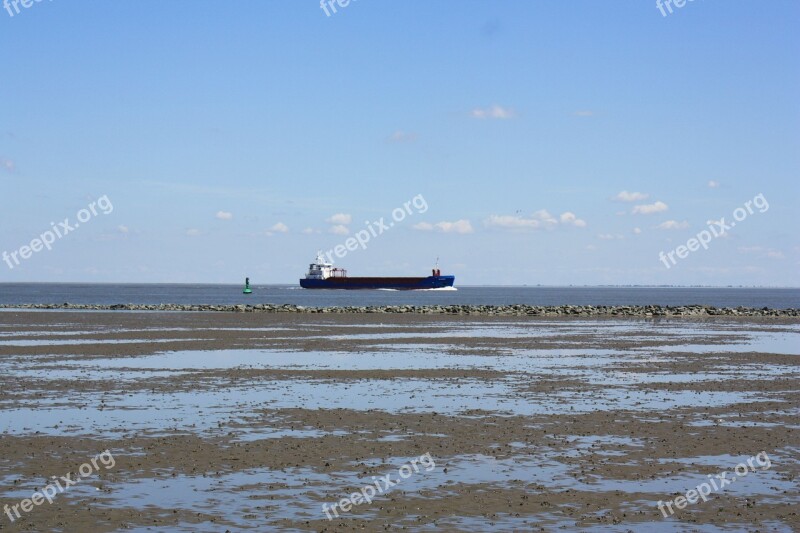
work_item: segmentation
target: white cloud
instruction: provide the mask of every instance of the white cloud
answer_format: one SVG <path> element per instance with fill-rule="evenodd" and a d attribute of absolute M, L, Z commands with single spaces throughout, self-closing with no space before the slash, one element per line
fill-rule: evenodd
<path fill-rule="evenodd" d="M 287 233 L 289 230 L 288 226 L 281 222 L 278 222 L 269 229 L 270 232 L 281 233 Z"/>
<path fill-rule="evenodd" d="M 711 188 L 717 188 L 721 185 L 720 184 L 718 181 L 714 180 L 709 180 L 707 184 L 708 187 Z"/>
<path fill-rule="evenodd" d="M 575 214 L 571 212 L 565 212 L 560 215 L 560 220 L 562 224 L 568 225 L 572 225 L 576 227 L 585 227 L 586 223 L 584 220 L 577 218 Z"/>
<path fill-rule="evenodd" d="M 741 246 L 737 248 L 739 252 L 747 254 L 752 253 L 758 253 L 764 251 L 764 248 L 760 246 L 751 246 L 749 247 Z"/>
<path fill-rule="evenodd" d="M 766 248 L 761 246 L 750 246 L 748 247 L 742 246 L 737 249 L 740 253 L 745 254 L 756 254 L 773 259 L 784 259 L 785 257 L 782 251 L 770 248 Z"/>
<path fill-rule="evenodd" d="M 315 233 L 315 230 L 309 226 L 301 231 L 301 233 L 306 234 L 311 234 Z"/>
<path fill-rule="evenodd" d="M 641 234 L 642 232 L 642 230 L 638 227 L 636 227 L 632 230 L 634 234 Z"/>
<path fill-rule="evenodd" d="M 230 220 L 233 218 L 233 214 L 229 212 L 222 211 L 218 211 L 215 216 L 217 219 L 222 220 Z"/>
<path fill-rule="evenodd" d="M 338 235 L 347 235 L 350 233 L 348 228 L 346 226 L 342 225 L 334 225 L 329 229 L 329 233 L 335 234 Z"/>
<path fill-rule="evenodd" d="M 685 229 L 689 227 L 688 221 L 679 222 L 675 220 L 668 220 L 656 226 L 658 229 L 667 230 L 676 230 Z"/>
<path fill-rule="evenodd" d="M 657 213 L 662 212 L 668 210 L 668 206 L 663 202 L 657 201 L 652 204 L 643 204 L 635 206 L 632 211 L 632 214 L 644 214 L 644 215 Z"/>
<path fill-rule="evenodd" d="M 11 173 L 15 172 L 16 168 L 14 161 L 4 158 L 0 157 L 0 167 L 10 173 Z"/>
<path fill-rule="evenodd" d="M 513 109 L 500 106 L 496 104 L 486 108 L 475 108 L 470 112 L 471 118 L 482 119 L 510 119 L 515 117 L 515 113 Z"/>
<path fill-rule="evenodd" d="M 331 216 L 330 218 L 326 219 L 326 222 L 336 225 L 349 225 L 352 220 L 352 216 L 349 214 L 339 213 Z"/>
<path fill-rule="evenodd" d="M 614 195 L 613 200 L 623 202 L 628 202 L 641 201 L 649 198 L 649 194 L 638 192 L 630 192 L 623 190 L 615 196 Z"/>
<path fill-rule="evenodd" d="M 532 218 L 541 222 L 548 227 L 552 227 L 558 223 L 557 219 L 550 214 L 546 209 L 542 209 L 533 213 Z"/>
<path fill-rule="evenodd" d="M 620 240 L 624 239 L 624 236 L 619 234 L 599 234 L 598 233 L 597 238 L 601 240 Z"/>
<path fill-rule="evenodd" d="M 195 228 L 191 228 L 186 231 L 186 235 L 192 237 L 198 236 L 202 234 L 200 230 Z"/>
<path fill-rule="evenodd" d="M 578 217 L 573 213 L 568 211 L 563 213 L 557 218 L 544 209 L 535 212 L 529 217 L 514 215 L 491 215 L 483 221 L 485 226 L 490 227 L 518 230 L 534 229 L 551 229 L 559 225 L 559 220 L 562 225 L 580 227 L 586 227 L 586 222 Z"/>
<path fill-rule="evenodd" d="M 518 216 L 506 215 L 490 215 L 484 222 L 485 226 L 512 229 L 537 229 L 542 227 L 542 223 L 538 220 L 531 218 L 526 218 Z"/>
<path fill-rule="evenodd" d="M 129 233 L 129 229 L 128 227 L 123 225 L 119 225 L 117 228 L 118 232 L 125 234 Z"/>
<path fill-rule="evenodd" d="M 434 225 L 440 231 L 446 233 L 455 233 L 464 234 L 471 233 L 474 231 L 469 220 L 463 219 L 452 222 L 443 221 Z"/>
<path fill-rule="evenodd" d="M 391 142 L 396 143 L 413 142 L 417 140 L 417 134 L 400 130 L 397 130 L 391 134 L 388 140 Z"/>
<path fill-rule="evenodd" d="M 438 231 L 444 233 L 453 233 L 464 234 L 473 233 L 474 230 L 469 220 L 462 219 L 452 222 L 444 221 L 433 224 L 425 222 L 421 222 L 414 225 L 413 228 L 422 231 Z"/>
<path fill-rule="evenodd" d="M 590 117 L 594 115 L 594 112 L 589 110 L 578 110 L 580 111 L 576 111 L 572 114 L 575 116 L 584 117 Z"/>

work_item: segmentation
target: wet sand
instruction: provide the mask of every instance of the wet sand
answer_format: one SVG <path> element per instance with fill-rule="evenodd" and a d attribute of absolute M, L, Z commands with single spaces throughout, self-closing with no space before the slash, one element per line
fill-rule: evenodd
<path fill-rule="evenodd" d="M 601 529 L 607 531 L 793 531 L 800 528 L 798 474 L 800 470 L 800 319 L 789 317 L 635 319 L 401 314 L 359 314 L 3 311 L 0 320 L 0 503 L 12 506 L 107 448 L 116 459 L 113 468 L 100 468 L 63 493 L 14 519 L 0 513 L 0 528 L 12 531 L 238 531 L 379 531 L 404 528 L 414 531 L 496 531 Z M 756 468 L 727 486 L 665 518 L 657 507 L 764 451 L 770 468 Z M 322 509 L 390 474 L 396 482 L 400 466 L 429 453 L 436 467 L 417 471 L 388 490 L 329 521 Z"/>

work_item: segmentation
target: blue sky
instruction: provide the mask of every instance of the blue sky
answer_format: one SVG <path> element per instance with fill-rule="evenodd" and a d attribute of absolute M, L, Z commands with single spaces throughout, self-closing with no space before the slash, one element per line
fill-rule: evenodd
<path fill-rule="evenodd" d="M 799 286 L 800 246 L 793 214 L 800 200 L 800 33 L 800 3 L 788 0 L 720 2 L 696 0 L 663 16 L 653 1 L 354 1 L 327 17 L 316 0 L 246 2 L 45 0 L 17 12 L 0 9 L 0 45 L 4 51 L 0 86 L 0 252 L 18 254 L 0 263 L 0 281 L 239 282 L 247 275 L 256 283 L 295 283 L 319 249 L 329 250 L 420 194 L 427 204 L 360 248 L 335 261 L 355 275 L 424 275 L 439 256 L 442 272 L 456 274 L 457 284 L 674 284 Z M 113 205 L 39 251 L 20 249 L 103 197 Z M 724 217 L 728 225 L 749 200 L 751 213 L 703 248 L 676 255 L 676 249 Z M 769 208 L 752 209 L 759 193 Z M 672 251 L 674 262 L 658 258 Z"/>

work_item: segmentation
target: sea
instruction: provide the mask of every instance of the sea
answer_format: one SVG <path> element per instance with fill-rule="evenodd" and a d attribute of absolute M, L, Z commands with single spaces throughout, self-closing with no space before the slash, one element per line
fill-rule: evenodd
<path fill-rule="evenodd" d="M 294 285 L 253 285 L 253 294 L 243 295 L 241 285 L 183 284 L 94 284 L 72 283 L 0 283 L 0 304 L 12 305 L 25 304 L 200 304 L 223 305 L 246 304 L 290 304 L 322 307 L 343 306 L 414 305 L 501 305 L 522 304 L 543 306 L 550 305 L 655 305 L 668 306 L 691 305 L 708 305 L 717 307 L 800 308 L 800 288 L 620 287 L 488 286 L 464 286 L 452 289 L 402 291 L 392 290 L 307 290 Z"/>

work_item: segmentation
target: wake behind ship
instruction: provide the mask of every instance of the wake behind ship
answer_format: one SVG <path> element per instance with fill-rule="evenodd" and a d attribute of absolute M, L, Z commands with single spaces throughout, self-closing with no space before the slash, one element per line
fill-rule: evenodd
<path fill-rule="evenodd" d="M 452 287 L 456 278 L 452 275 L 441 275 L 439 270 L 435 268 L 431 276 L 425 277 L 348 277 L 346 269 L 334 268 L 332 264 L 325 262 L 321 254 L 318 254 L 315 262 L 310 264 L 308 273 L 300 282 L 301 287 L 309 289 L 384 289 L 407 290 L 434 289 Z"/>

